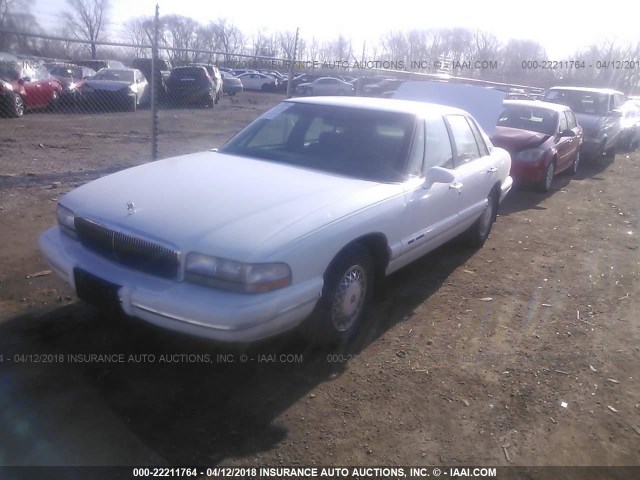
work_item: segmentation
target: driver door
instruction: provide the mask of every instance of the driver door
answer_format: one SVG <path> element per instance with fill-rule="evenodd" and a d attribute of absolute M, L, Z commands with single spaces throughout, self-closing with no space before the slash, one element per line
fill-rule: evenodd
<path fill-rule="evenodd" d="M 405 186 L 405 221 L 406 231 L 402 241 L 402 254 L 407 257 L 407 262 L 417 258 L 449 240 L 459 233 L 457 228 L 458 220 L 458 198 L 459 192 L 456 188 L 456 182 L 449 183 L 432 183 L 428 181 L 429 169 L 433 167 L 445 168 L 453 173 L 453 152 L 449 134 L 441 115 L 419 121 L 408 166 L 410 177 Z"/>

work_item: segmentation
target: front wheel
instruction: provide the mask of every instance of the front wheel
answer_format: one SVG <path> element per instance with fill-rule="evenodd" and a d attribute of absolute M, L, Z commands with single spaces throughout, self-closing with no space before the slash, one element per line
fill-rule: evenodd
<path fill-rule="evenodd" d="M 541 183 L 540 184 L 539 188 L 541 191 L 546 193 L 550 190 L 555 174 L 555 164 L 552 160 L 548 165 Z"/>
<path fill-rule="evenodd" d="M 17 93 L 14 93 L 13 98 L 9 110 L 9 115 L 14 118 L 19 118 L 24 114 L 25 110 L 25 106 L 24 101 L 21 95 Z"/>
<path fill-rule="evenodd" d="M 571 170 L 571 174 L 574 175 L 577 173 L 579 165 L 580 159 L 580 152 L 577 152 L 576 156 L 573 163 Z"/>
<path fill-rule="evenodd" d="M 467 232 L 468 243 L 475 247 L 482 247 L 488 238 L 492 228 L 492 226 L 496 219 L 499 200 L 498 198 L 498 194 L 494 189 L 487 198 L 487 206 L 482 214 L 470 228 Z"/>
<path fill-rule="evenodd" d="M 325 276 L 325 285 L 322 296 L 314 312 L 303 327 L 305 335 L 311 340 L 324 345 L 344 344 L 355 337 L 359 330 L 364 318 L 373 293 L 374 277 L 373 261 L 368 250 L 360 245 L 356 244 L 343 251 L 334 261 Z"/>

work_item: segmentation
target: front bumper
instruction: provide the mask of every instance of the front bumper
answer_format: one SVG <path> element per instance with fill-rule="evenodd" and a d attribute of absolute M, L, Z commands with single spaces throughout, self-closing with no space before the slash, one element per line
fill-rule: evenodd
<path fill-rule="evenodd" d="M 589 158 L 599 156 L 603 154 L 606 146 L 606 140 L 589 140 L 585 139 L 582 144 L 580 150 L 581 155 Z"/>
<path fill-rule="evenodd" d="M 544 160 L 532 162 L 520 162 L 513 160 L 511 167 L 511 175 L 516 183 L 525 185 L 530 184 L 537 183 L 542 181 L 546 172 L 546 163 Z"/>
<path fill-rule="evenodd" d="M 168 329 L 225 342 L 251 342 L 274 336 L 294 328 L 310 315 L 322 293 L 323 281 L 322 277 L 264 294 L 242 294 L 218 290 L 188 282 L 164 279 L 133 270 L 105 259 L 86 249 L 78 242 L 60 231 L 59 227 L 51 227 L 39 237 L 39 246 L 45 259 L 55 273 L 76 290 L 74 269 L 78 267 L 102 279 L 120 286 L 117 293 L 120 306 L 125 313 Z"/>

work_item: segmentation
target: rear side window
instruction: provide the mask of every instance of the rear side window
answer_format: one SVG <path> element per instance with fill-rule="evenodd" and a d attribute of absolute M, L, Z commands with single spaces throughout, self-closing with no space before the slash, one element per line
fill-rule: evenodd
<path fill-rule="evenodd" d="M 479 158 L 480 153 L 475 136 L 465 116 L 461 115 L 448 115 L 447 120 L 451 129 L 456 149 L 456 166 L 464 164 Z"/>

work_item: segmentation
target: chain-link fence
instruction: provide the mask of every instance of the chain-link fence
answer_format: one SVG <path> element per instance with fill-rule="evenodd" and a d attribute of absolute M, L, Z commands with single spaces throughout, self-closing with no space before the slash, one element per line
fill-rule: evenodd
<path fill-rule="evenodd" d="M 108 126 L 109 134 L 125 143 L 134 140 L 139 147 L 146 145 L 146 150 L 138 149 L 137 157 L 142 161 L 217 147 L 254 118 L 289 95 L 356 95 L 390 97 L 403 81 L 421 79 L 479 84 L 512 91 L 516 89 L 526 95 L 540 94 L 542 89 L 505 83 L 498 73 L 487 73 L 481 78 L 460 78 L 446 73 L 447 59 L 432 64 L 431 72 L 395 69 L 392 62 L 352 67 L 340 62 L 327 63 L 295 59 L 295 46 L 292 59 L 236 54 L 200 49 L 168 48 L 149 35 L 150 44 L 130 44 L 83 41 L 76 39 L 3 31 L 3 35 L 21 36 L 11 52 L 0 52 L 0 112 L 5 117 L 19 117 L 28 112 L 45 112 L 71 128 L 81 129 L 94 138 L 101 138 L 99 129 Z"/>

